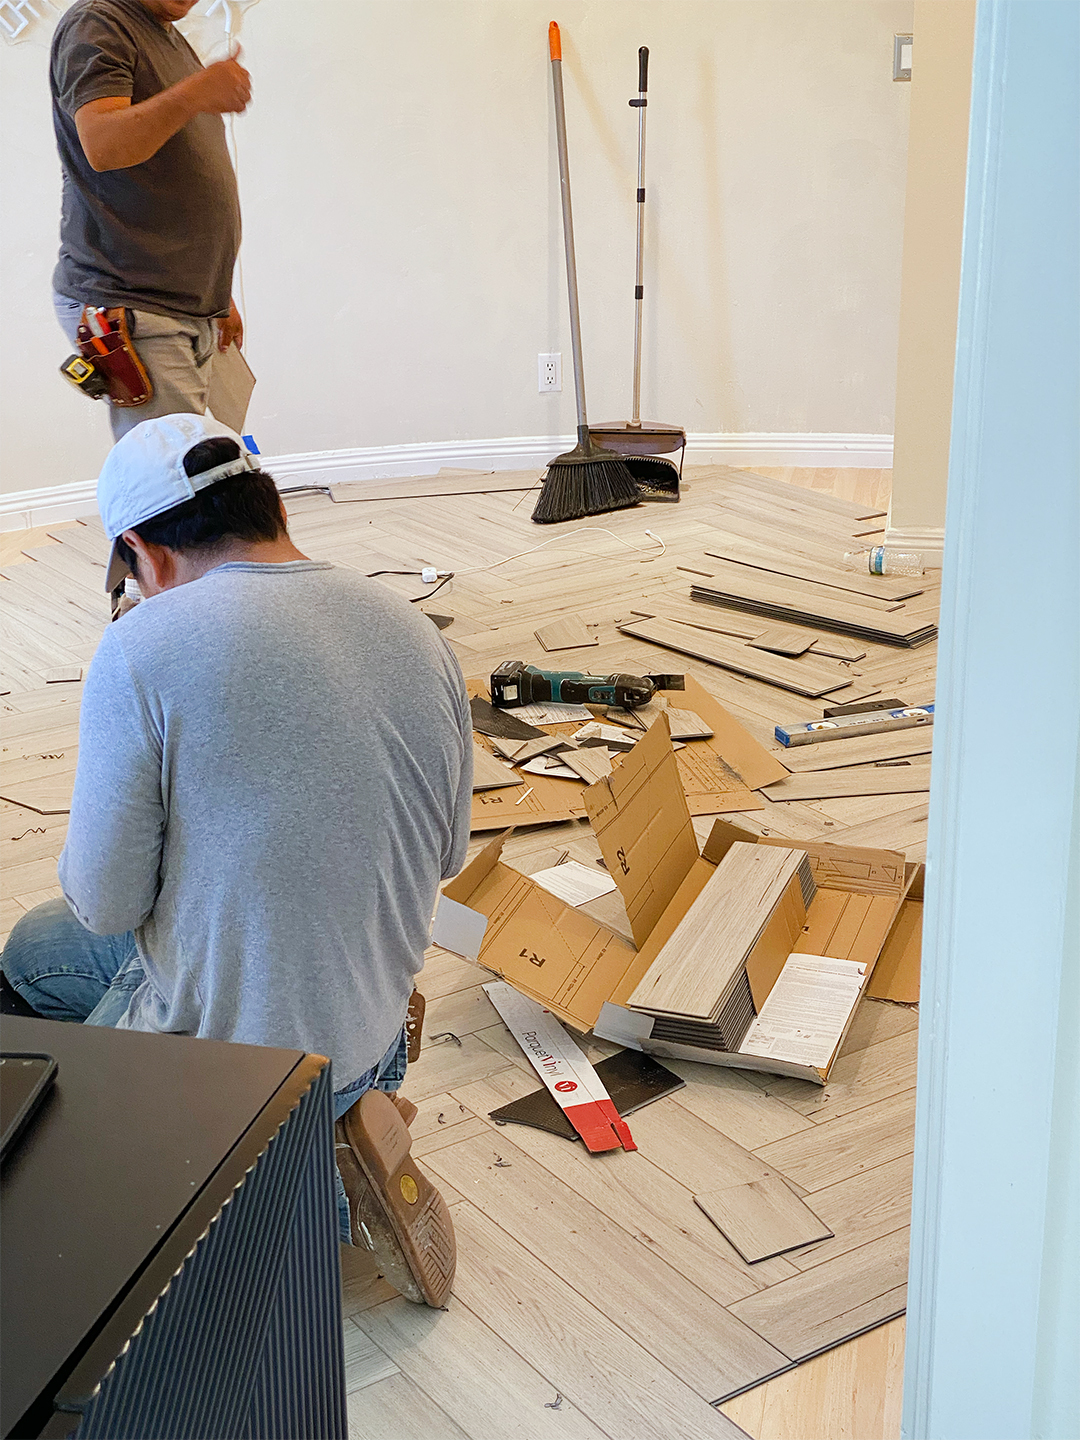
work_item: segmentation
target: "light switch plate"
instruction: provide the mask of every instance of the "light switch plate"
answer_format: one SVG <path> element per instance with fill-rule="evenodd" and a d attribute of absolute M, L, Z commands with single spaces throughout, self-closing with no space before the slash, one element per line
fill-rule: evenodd
<path fill-rule="evenodd" d="M 913 36 L 909 34 L 894 34 L 893 81 L 911 81 L 911 69 Z"/>

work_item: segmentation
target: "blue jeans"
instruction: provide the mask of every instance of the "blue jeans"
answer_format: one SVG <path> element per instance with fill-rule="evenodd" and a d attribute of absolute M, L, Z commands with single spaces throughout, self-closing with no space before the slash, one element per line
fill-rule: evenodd
<path fill-rule="evenodd" d="M 133 933 L 111 936 L 97 936 L 83 927 L 62 899 L 55 899 L 37 906 L 17 921 L 0 956 L 0 968 L 14 990 L 43 1018 L 114 1027 L 125 1013 L 135 990 L 144 982 L 145 975 Z M 404 1027 L 381 1061 L 341 1090 L 334 1092 L 334 1120 L 340 1119 L 362 1094 L 374 1087 L 392 1094 L 400 1087 L 407 1065 L 407 1045 Z M 349 1210 L 340 1176 L 334 1169 L 342 1243 L 351 1244 Z"/>

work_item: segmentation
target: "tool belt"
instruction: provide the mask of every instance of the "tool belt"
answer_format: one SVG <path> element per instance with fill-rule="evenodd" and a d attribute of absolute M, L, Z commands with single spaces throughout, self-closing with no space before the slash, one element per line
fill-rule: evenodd
<path fill-rule="evenodd" d="M 60 367 L 61 374 L 79 390 L 95 399 L 107 395 L 113 405 L 132 408 L 146 403 L 153 397 L 153 385 L 130 337 L 126 310 L 122 307 L 99 308 L 87 305 L 83 310 L 77 332 L 78 354 L 70 355 Z"/>

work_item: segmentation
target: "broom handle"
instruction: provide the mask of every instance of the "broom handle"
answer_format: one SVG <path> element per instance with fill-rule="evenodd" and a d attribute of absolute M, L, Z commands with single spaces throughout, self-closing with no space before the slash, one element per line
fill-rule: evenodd
<path fill-rule="evenodd" d="M 648 66 L 649 48 L 642 45 L 639 49 L 639 97 L 628 104 L 638 110 L 638 153 L 635 297 L 634 367 L 633 374 L 633 417 L 630 425 L 640 426 L 641 352 L 642 346 L 643 279 L 644 229 L 645 223 L 645 158 Z"/>
<path fill-rule="evenodd" d="M 562 70 L 561 39 L 558 23 L 552 21 L 549 26 L 549 47 L 552 69 L 564 238 L 579 442 L 585 443 L 587 423 L 574 240 Z"/>

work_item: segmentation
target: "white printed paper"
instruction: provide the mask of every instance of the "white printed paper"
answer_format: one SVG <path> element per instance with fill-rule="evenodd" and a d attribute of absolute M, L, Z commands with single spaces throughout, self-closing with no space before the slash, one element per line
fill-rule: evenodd
<path fill-rule="evenodd" d="M 592 713 L 582 705 L 553 702 L 543 702 L 515 708 L 512 712 L 514 716 L 529 724 L 535 725 L 550 724 L 579 720 L 589 720 L 593 718 Z"/>
<path fill-rule="evenodd" d="M 569 905 L 576 906 L 587 903 L 615 890 L 616 884 L 609 874 L 588 867 L 576 861 L 570 860 L 535 873 L 530 878 Z"/>
<path fill-rule="evenodd" d="M 863 987 L 866 967 L 862 963 L 830 957 L 791 953 L 758 1015 L 747 1032 L 738 1053 L 803 1064 L 821 1069 L 828 1065 Z"/>
<path fill-rule="evenodd" d="M 482 914 L 440 893 L 432 923 L 431 938 L 433 943 L 471 960 L 477 960 L 489 919 Z"/>

